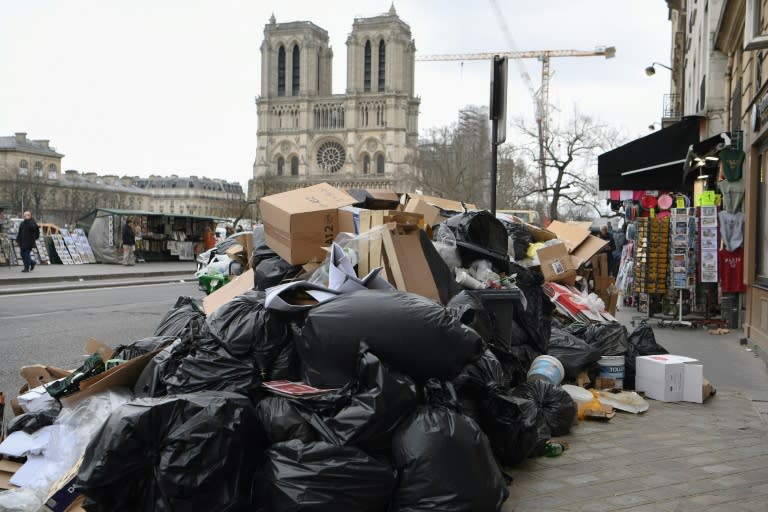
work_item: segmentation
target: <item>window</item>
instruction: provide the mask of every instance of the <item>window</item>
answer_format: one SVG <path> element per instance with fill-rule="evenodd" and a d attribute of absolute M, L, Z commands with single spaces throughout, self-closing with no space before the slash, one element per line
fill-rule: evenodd
<path fill-rule="evenodd" d="M 284 171 L 284 159 L 282 156 L 277 158 L 277 174 L 278 176 L 282 176 Z"/>
<path fill-rule="evenodd" d="M 291 95 L 296 97 L 299 93 L 300 83 L 300 51 L 298 45 L 294 45 L 292 55 L 292 86 Z"/>
<path fill-rule="evenodd" d="M 370 156 L 366 153 L 363 158 L 363 174 L 369 174 L 370 170 Z"/>
<path fill-rule="evenodd" d="M 51 179 L 56 179 L 57 177 L 57 166 L 54 164 L 49 164 L 48 169 L 48 178 Z"/>
<path fill-rule="evenodd" d="M 41 161 L 36 161 L 35 164 L 34 168 L 35 172 L 35 176 L 40 177 L 44 176 L 43 175 L 43 165 Z"/>
<path fill-rule="evenodd" d="M 384 156 L 383 154 L 379 154 L 377 157 L 376 162 L 377 174 L 382 175 L 384 174 L 385 163 Z"/>
<path fill-rule="evenodd" d="M 365 47 L 364 62 L 364 92 L 370 92 L 371 88 L 371 46 L 370 41 L 366 41 Z"/>
<path fill-rule="evenodd" d="M 286 69 L 286 54 L 284 46 L 281 45 L 278 51 L 278 79 L 277 92 L 278 96 L 285 96 Z"/>
<path fill-rule="evenodd" d="M 19 175 L 27 175 L 28 173 L 28 164 L 27 160 L 23 159 L 19 161 Z"/>
<path fill-rule="evenodd" d="M 384 40 L 381 40 L 379 44 L 378 57 L 378 92 L 384 92 L 385 88 L 385 60 L 386 46 Z"/>
<path fill-rule="evenodd" d="M 295 156 L 291 158 L 291 176 L 298 176 L 299 172 L 299 160 L 297 156 Z"/>
<path fill-rule="evenodd" d="M 317 152 L 317 162 L 320 169 L 327 173 L 335 173 L 342 168 L 345 161 L 345 151 L 341 144 L 334 142 L 324 142 L 319 148 Z"/>

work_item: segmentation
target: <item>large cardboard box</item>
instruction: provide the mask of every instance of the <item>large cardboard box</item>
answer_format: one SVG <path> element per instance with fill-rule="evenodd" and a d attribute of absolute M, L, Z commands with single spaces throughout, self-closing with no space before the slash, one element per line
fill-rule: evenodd
<path fill-rule="evenodd" d="M 590 232 L 583 223 L 565 223 L 558 221 L 554 221 L 546 228 L 551 232 L 559 239 L 565 243 L 573 259 L 573 264 L 578 268 L 600 251 L 608 242 L 600 238 L 590 234 Z"/>
<path fill-rule="evenodd" d="M 541 270 L 544 276 L 545 281 L 550 282 L 557 282 L 573 286 L 576 280 L 576 267 L 573 262 L 566 246 L 564 243 L 557 243 L 538 250 L 537 253 L 540 263 Z"/>
<path fill-rule="evenodd" d="M 636 391 L 643 391 L 647 397 L 657 400 L 667 402 L 684 401 L 702 403 L 704 398 L 702 391 L 704 385 L 703 366 L 697 359 L 676 355 L 667 354 L 663 355 L 641 356 L 636 358 Z"/>
<path fill-rule="evenodd" d="M 294 265 L 304 264 L 315 259 L 322 261 L 326 254 L 322 248 L 331 244 L 339 231 L 339 221 L 338 208 L 356 203 L 353 197 L 326 183 L 321 184 L 264 197 L 259 201 L 267 245 L 285 260 Z"/>
<path fill-rule="evenodd" d="M 451 214 L 463 212 L 465 205 L 468 210 L 473 210 L 477 209 L 476 205 L 465 203 L 464 207 L 461 202 L 447 199 L 421 195 L 410 195 L 403 211 L 413 213 L 419 213 L 423 215 L 426 225 L 433 226 L 437 225 L 449 218 Z"/>

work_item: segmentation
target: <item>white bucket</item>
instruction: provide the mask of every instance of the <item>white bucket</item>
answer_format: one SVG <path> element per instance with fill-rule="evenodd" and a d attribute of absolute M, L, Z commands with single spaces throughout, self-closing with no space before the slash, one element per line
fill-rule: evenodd
<path fill-rule="evenodd" d="M 615 388 L 623 389 L 623 381 L 625 374 L 625 356 L 602 356 L 598 362 L 599 368 L 599 377 L 608 382 L 613 381 L 613 386 L 607 386 Z"/>
<path fill-rule="evenodd" d="M 532 363 L 527 375 L 528 380 L 544 380 L 548 381 L 554 385 L 559 385 L 562 381 L 565 374 L 563 366 L 557 358 L 547 355 L 543 355 L 535 358 Z"/>

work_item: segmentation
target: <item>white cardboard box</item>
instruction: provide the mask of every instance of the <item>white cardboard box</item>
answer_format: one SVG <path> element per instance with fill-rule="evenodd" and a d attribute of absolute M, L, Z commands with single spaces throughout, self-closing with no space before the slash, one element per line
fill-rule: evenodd
<path fill-rule="evenodd" d="M 703 366 L 697 359 L 681 356 L 667 354 L 665 355 L 639 356 L 636 360 L 636 391 L 643 391 L 647 397 L 664 402 L 686 401 L 699 403 L 703 403 Z"/>

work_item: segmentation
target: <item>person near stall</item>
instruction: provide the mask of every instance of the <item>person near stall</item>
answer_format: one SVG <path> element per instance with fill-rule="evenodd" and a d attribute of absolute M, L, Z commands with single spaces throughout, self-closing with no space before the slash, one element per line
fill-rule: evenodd
<path fill-rule="evenodd" d="M 608 244 L 603 247 L 600 252 L 607 254 L 607 258 L 609 263 L 609 275 L 614 277 L 613 268 L 613 253 L 615 252 L 616 246 L 613 236 L 609 232 L 607 224 L 600 227 L 599 239 L 600 238 L 608 242 Z"/>
<path fill-rule="evenodd" d="M 16 241 L 20 248 L 21 255 L 23 262 L 24 268 L 21 272 L 27 273 L 34 270 L 36 264 L 31 253 L 39 236 L 39 227 L 29 211 L 23 213 L 23 220 L 19 226 Z"/>
<path fill-rule="evenodd" d="M 611 254 L 611 261 L 609 273 L 613 276 L 618 276 L 623 249 L 627 242 L 626 232 L 627 226 L 626 222 L 623 227 L 616 231 L 615 230 L 613 235 L 614 245 L 614 249 Z"/>
<path fill-rule="evenodd" d="M 135 263 L 135 255 L 134 255 L 136 240 L 136 235 L 133 227 L 133 223 L 131 219 L 128 219 L 125 223 L 122 230 L 122 236 L 123 254 L 122 265 L 127 266 L 133 266 Z"/>

